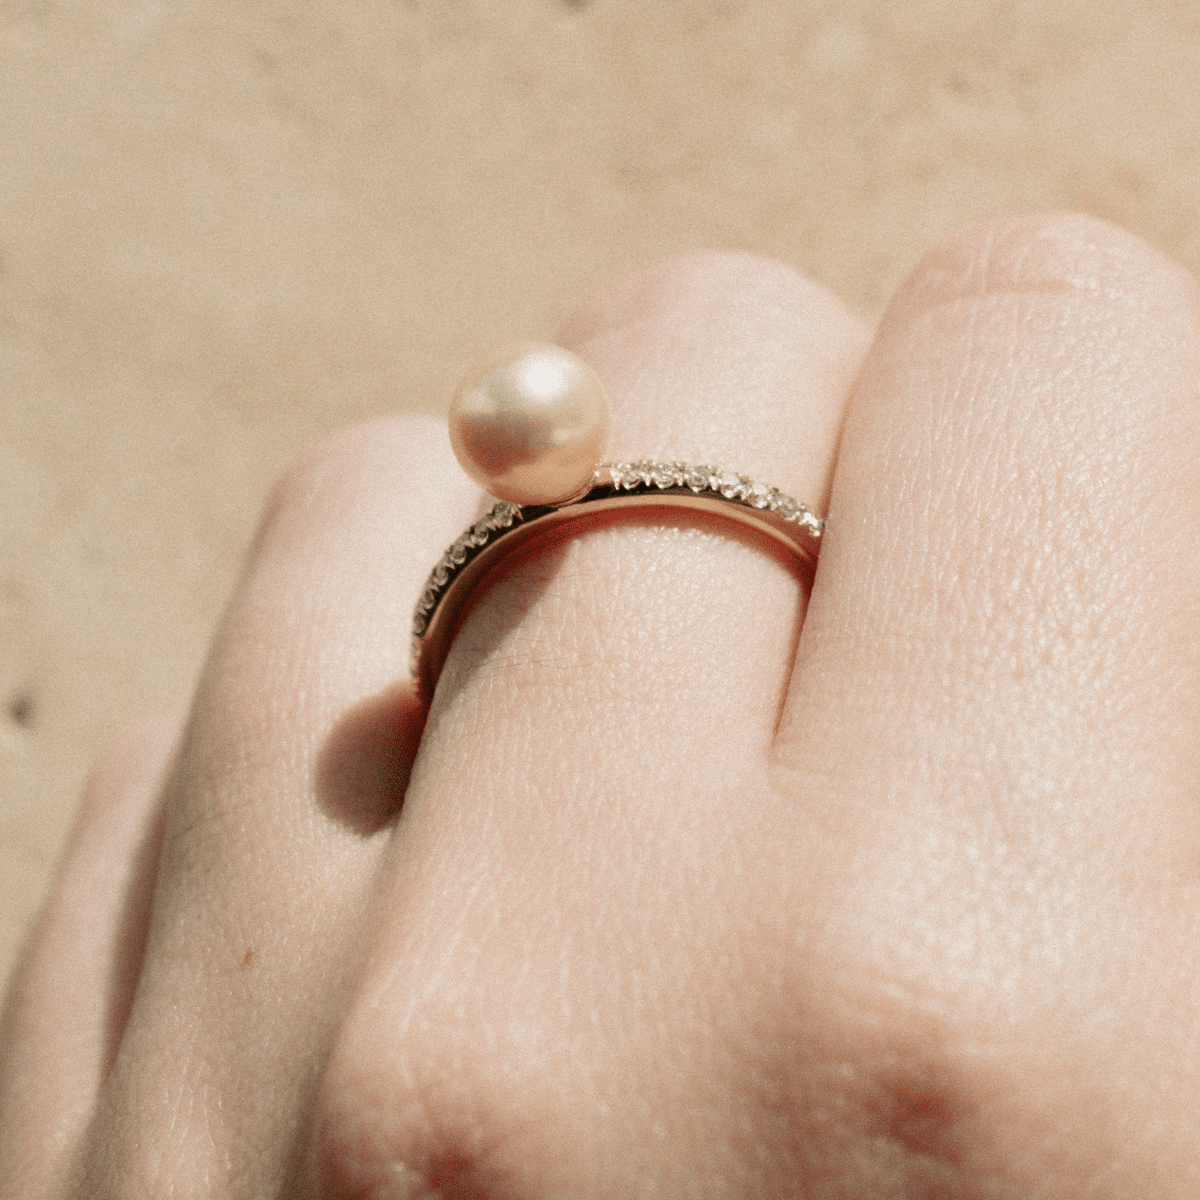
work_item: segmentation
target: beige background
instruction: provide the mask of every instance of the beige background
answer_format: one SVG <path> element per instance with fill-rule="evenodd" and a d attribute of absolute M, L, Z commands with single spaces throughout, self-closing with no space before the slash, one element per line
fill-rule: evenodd
<path fill-rule="evenodd" d="M 341 423 L 403 407 L 442 409 L 459 372 L 485 349 L 509 338 L 549 336 L 575 303 L 606 279 L 664 253 L 706 246 L 744 246 L 784 257 L 816 275 L 870 319 L 923 250 L 955 225 L 999 212 L 1060 207 L 1088 210 L 1131 227 L 1196 270 L 1200 264 L 1200 5 L 1194 0 L 838 0 L 0 0 L 0 978 L 43 891 L 88 762 L 118 730 L 141 715 L 185 702 L 268 482 L 296 451 Z"/>

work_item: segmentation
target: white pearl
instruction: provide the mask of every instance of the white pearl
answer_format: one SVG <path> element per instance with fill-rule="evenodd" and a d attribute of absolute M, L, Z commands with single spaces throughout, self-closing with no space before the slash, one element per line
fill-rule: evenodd
<path fill-rule="evenodd" d="M 560 503 L 586 490 L 607 446 L 610 422 L 608 402 L 598 377 L 581 358 L 562 348 L 551 344 L 522 343 L 506 347 L 470 373 L 460 386 L 450 407 L 449 428 L 453 450 L 466 473 L 491 495 L 520 505 Z"/>

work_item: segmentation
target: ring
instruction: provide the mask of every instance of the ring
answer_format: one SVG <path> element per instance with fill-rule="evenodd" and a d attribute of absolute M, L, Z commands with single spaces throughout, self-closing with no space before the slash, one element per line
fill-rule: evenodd
<path fill-rule="evenodd" d="M 609 412 L 602 385 L 583 361 L 561 347 L 524 343 L 500 351 L 465 379 L 450 408 L 451 443 L 462 466 L 498 502 L 447 549 L 426 580 L 412 620 L 411 672 L 424 698 L 431 698 L 451 644 L 487 579 L 520 548 L 545 537 L 574 535 L 617 510 L 676 509 L 704 510 L 759 531 L 811 566 L 816 563 L 825 522 L 802 503 L 777 489 L 730 470 L 678 462 L 599 463 L 608 436 Z"/>

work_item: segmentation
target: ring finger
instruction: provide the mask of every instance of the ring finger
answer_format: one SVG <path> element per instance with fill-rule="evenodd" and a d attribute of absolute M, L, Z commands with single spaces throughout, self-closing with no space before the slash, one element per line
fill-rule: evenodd
<path fill-rule="evenodd" d="M 328 1194 L 424 1195 L 415 1179 L 454 1192 L 445 1171 L 469 1189 L 494 1172 L 519 1171 L 515 1194 L 579 1194 L 584 1166 L 550 1162 L 547 1137 L 527 1127 L 544 1108 L 579 1147 L 601 1135 L 579 1110 L 582 1096 L 628 1087 L 637 1074 L 587 1022 L 625 1022 L 648 1028 L 713 940 L 698 924 L 710 919 L 715 844 L 729 870 L 750 849 L 753 804 L 734 813 L 728 799 L 758 778 L 773 737 L 805 601 L 805 580 L 718 520 L 665 520 L 656 516 L 595 528 L 520 564 L 486 594 L 459 633 L 441 676 L 389 864 L 372 952 L 325 1080 L 323 1122 Z M 865 331 L 827 294 L 782 265 L 735 254 L 672 261 L 624 282 L 597 298 L 569 325 L 562 340 L 591 362 L 608 387 L 614 408 L 611 459 L 685 461 L 739 470 L 823 509 L 843 407 L 867 340 Z M 627 1143 L 602 1155 L 629 1168 L 637 1152 Z M 667 1061 L 646 1049 L 639 1061 Z"/>

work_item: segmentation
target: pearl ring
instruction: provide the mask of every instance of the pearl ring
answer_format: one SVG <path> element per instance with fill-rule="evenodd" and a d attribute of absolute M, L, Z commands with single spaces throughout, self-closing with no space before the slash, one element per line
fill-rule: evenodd
<path fill-rule="evenodd" d="M 815 565 L 825 523 L 805 505 L 774 488 L 729 470 L 674 462 L 602 463 L 610 427 L 609 405 L 601 382 L 584 360 L 559 346 L 522 342 L 499 351 L 466 377 L 451 403 L 449 422 L 451 445 L 465 472 L 499 502 L 448 548 L 429 576 L 413 617 L 411 668 L 422 694 L 430 699 L 452 642 L 485 583 L 518 548 L 540 538 L 578 533 L 612 510 L 684 508 L 701 509 L 752 528 L 781 544 L 797 561 Z"/>

